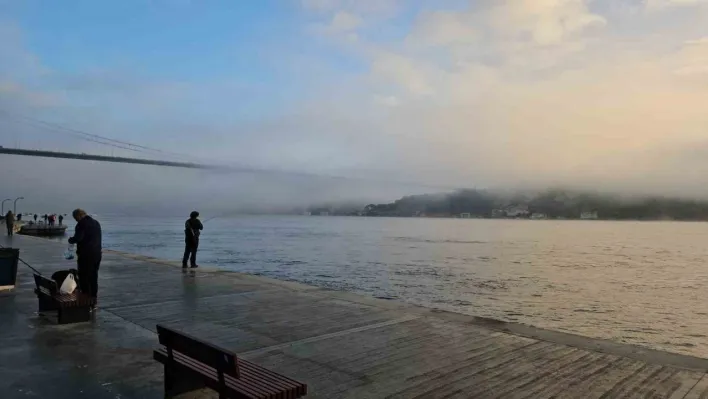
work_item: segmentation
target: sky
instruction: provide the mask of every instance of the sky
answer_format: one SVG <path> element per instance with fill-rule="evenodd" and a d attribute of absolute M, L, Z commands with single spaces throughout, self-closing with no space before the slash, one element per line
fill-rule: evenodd
<path fill-rule="evenodd" d="M 161 157 L 379 180 L 371 183 L 311 182 L 250 176 L 214 176 L 142 167 L 0 157 L 7 184 L 42 207 L 49 201 L 37 192 L 37 185 L 62 193 L 59 199 L 117 205 L 129 203 L 154 206 L 183 191 L 189 192 L 178 207 L 200 202 L 199 195 L 252 203 L 286 197 L 293 201 L 346 198 L 381 199 L 432 190 L 428 187 L 540 188 L 559 185 L 605 190 L 708 198 L 708 27 L 708 0 L 283 0 L 279 1 L 157 0 L 92 1 L 0 0 L 0 145 L 106 154 Z M 80 140 L 45 123 L 165 150 L 171 154 L 137 154 Z"/>

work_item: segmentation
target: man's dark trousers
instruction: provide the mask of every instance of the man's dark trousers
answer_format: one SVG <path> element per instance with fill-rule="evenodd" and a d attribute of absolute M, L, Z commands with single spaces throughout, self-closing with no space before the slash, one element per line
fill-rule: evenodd
<path fill-rule="evenodd" d="M 85 257 L 79 256 L 77 263 L 78 265 L 79 287 L 81 292 L 94 298 L 97 298 L 98 286 L 98 272 L 100 265 L 101 257 Z"/>
<path fill-rule="evenodd" d="M 199 242 L 200 241 L 196 240 L 192 242 L 185 242 L 185 249 L 182 264 L 183 267 L 187 267 L 188 258 L 190 262 L 190 266 L 196 266 L 196 258 Z"/>

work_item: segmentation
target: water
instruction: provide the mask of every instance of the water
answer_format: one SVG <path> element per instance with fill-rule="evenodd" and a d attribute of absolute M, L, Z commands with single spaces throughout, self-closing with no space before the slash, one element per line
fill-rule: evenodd
<path fill-rule="evenodd" d="M 227 269 L 391 299 L 468 314 L 495 318 L 708 358 L 708 223 L 472 220 L 309 217 L 272 217 L 216 219 L 206 223 L 199 254 L 199 262 Z M 108 248 L 175 260 L 180 259 L 183 249 L 183 219 L 124 219 L 100 218 L 104 228 L 104 245 Z"/>

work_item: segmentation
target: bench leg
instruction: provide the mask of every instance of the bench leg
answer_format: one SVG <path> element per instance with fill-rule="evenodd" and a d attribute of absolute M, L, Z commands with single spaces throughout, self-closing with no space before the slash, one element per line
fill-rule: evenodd
<path fill-rule="evenodd" d="M 58 308 L 55 302 L 52 298 L 42 295 L 38 295 L 38 302 L 39 300 L 38 308 L 38 312 L 40 313 L 50 311 L 54 311 L 58 309 Z"/>
<path fill-rule="evenodd" d="M 166 362 L 164 369 L 165 376 L 164 378 L 165 398 L 171 398 L 186 393 L 206 388 L 207 386 L 204 382 L 202 377 L 179 365 L 178 364 L 171 368 Z"/>
<path fill-rule="evenodd" d="M 91 315 L 88 307 L 71 307 L 67 308 L 58 308 L 58 324 L 68 324 L 80 322 L 85 322 L 90 321 Z"/>

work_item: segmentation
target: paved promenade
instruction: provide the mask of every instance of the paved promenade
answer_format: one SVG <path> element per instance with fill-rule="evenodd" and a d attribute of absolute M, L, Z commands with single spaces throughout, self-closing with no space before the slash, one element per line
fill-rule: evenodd
<path fill-rule="evenodd" d="M 161 322 L 230 349 L 263 366 L 309 384 L 310 398 L 698 398 L 708 397 L 708 360 L 678 355 L 550 331 L 417 307 L 396 301 L 387 301 L 236 273 L 202 269 L 194 274 L 183 274 L 177 263 L 106 251 L 100 272 L 99 309 L 92 323 L 57 326 L 36 314 L 37 301 L 29 268 L 19 265 L 19 286 L 14 292 L 0 294 L 0 398 L 162 398 L 162 366 L 152 359 L 152 349 L 158 344 L 154 326 Z M 75 267 L 63 258 L 64 244 L 28 237 L 0 238 L 0 245 L 21 248 L 21 257 L 48 276 L 55 270 Z M 202 392 L 187 397 L 216 397 L 210 393 Z"/>

